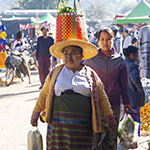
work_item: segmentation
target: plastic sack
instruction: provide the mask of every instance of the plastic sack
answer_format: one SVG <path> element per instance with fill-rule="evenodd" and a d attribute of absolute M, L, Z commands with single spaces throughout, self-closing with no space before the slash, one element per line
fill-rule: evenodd
<path fill-rule="evenodd" d="M 36 131 L 31 130 L 28 132 L 27 139 L 27 150 L 43 150 L 43 143 L 42 136 L 38 129 L 34 130 Z"/>
<path fill-rule="evenodd" d="M 120 140 L 120 144 L 129 149 L 131 149 L 129 148 L 133 149 L 138 147 L 138 133 L 139 123 L 134 121 L 130 115 L 128 113 L 128 115 L 126 114 L 122 121 L 119 123 L 118 132 L 118 136 Z"/>
<path fill-rule="evenodd" d="M 20 65 L 22 61 L 22 58 L 19 56 L 11 55 L 10 58 L 10 63 L 14 64 L 15 65 Z"/>

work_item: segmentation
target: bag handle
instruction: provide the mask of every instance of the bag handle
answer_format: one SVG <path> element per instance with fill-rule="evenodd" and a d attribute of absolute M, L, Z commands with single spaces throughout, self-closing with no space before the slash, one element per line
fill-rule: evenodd
<path fill-rule="evenodd" d="M 77 14 L 77 9 L 76 0 L 74 0 L 74 14 L 78 15 Z M 58 2 L 58 4 L 57 9 L 58 7 L 57 12 L 59 10 L 60 6 L 60 1 L 62 1 L 63 7 L 65 7 L 65 5 L 64 0 L 60 0 Z M 80 0 L 78 0 L 79 5 L 79 9 L 82 14 L 81 8 L 81 5 Z"/>

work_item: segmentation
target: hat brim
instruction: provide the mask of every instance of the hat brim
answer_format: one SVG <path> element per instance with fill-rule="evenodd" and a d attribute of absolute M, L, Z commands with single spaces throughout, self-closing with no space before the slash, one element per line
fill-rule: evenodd
<path fill-rule="evenodd" d="M 53 45 L 49 48 L 51 54 L 55 57 L 61 59 L 63 59 L 63 55 L 62 51 L 65 47 L 70 46 L 78 46 L 82 48 L 83 52 L 83 58 L 82 60 L 88 59 L 94 57 L 96 54 L 97 56 L 98 51 L 97 47 L 94 45 L 90 43 L 82 41 L 83 40 L 66 40 L 64 41 L 58 42 Z"/>

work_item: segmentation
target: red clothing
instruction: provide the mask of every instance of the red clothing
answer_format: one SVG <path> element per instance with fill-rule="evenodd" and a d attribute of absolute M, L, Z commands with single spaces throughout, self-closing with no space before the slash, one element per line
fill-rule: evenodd
<path fill-rule="evenodd" d="M 23 52 L 26 47 L 24 40 L 22 38 L 20 41 L 17 39 L 15 39 L 12 44 L 11 47 L 11 49 L 16 50 L 18 50 L 18 52 Z"/>

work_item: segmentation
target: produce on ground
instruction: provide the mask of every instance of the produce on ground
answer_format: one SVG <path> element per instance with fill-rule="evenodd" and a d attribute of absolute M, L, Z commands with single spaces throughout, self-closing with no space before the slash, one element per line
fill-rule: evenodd
<path fill-rule="evenodd" d="M 68 7 L 64 6 L 66 7 L 61 8 L 63 7 L 60 7 L 58 12 L 61 13 L 73 13 L 74 11 L 75 10 L 71 7 Z"/>
<path fill-rule="evenodd" d="M 143 107 L 140 108 L 140 118 L 141 126 L 141 130 L 146 131 L 150 131 L 150 102 L 146 103 Z"/>

